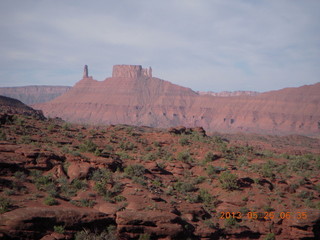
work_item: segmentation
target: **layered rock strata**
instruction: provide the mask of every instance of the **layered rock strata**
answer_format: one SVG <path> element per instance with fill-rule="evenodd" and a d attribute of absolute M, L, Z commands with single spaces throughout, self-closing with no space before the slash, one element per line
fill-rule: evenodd
<path fill-rule="evenodd" d="M 47 116 L 54 117 L 60 117 L 67 121 L 98 124 L 117 124 L 144 125 L 154 127 L 169 127 L 181 125 L 188 127 L 202 126 L 206 131 L 237 132 L 252 132 L 268 134 L 289 134 L 320 135 L 320 83 L 296 88 L 289 88 L 259 94 L 255 96 L 247 96 L 219 97 L 207 95 L 200 95 L 188 88 L 182 87 L 160 79 L 153 77 L 151 68 L 145 69 L 136 65 L 115 65 L 113 69 L 112 77 L 101 81 L 97 81 L 90 77 L 86 77 L 81 80 L 68 92 L 48 103 L 35 105 L 37 109 L 42 109 Z"/>

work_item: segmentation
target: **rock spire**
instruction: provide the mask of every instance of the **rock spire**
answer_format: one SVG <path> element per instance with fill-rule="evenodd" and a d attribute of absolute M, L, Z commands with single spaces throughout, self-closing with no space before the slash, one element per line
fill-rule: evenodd
<path fill-rule="evenodd" d="M 86 64 L 84 67 L 83 78 L 88 78 L 88 67 Z"/>

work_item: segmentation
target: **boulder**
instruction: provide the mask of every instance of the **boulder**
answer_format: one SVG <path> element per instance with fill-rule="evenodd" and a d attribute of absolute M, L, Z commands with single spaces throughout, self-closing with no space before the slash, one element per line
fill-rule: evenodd
<path fill-rule="evenodd" d="M 71 181 L 75 179 L 83 179 L 87 177 L 89 173 L 90 168 L 90 164 L 85 162 L 72 162 L 68 168 L 67 176 L 68 175 L 70 179 L 70 181 Z"/>

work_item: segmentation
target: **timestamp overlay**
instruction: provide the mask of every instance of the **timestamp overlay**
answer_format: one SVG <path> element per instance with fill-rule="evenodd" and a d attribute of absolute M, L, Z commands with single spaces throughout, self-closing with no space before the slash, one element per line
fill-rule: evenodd
<path fill-rule="evenodd" d="M 302 219 L 306 219 L 308 218 L 308 214 L 307 212 L 299 211 L 286 211 L 276 212 L 272 211 L 268 212 L 268 211 L 259 212 L 251 211 L 244 213 L 240 212 L 228 211 L 222 211 L 218 213 L 219 220 L 220 219 L 232 219 L 230 218 L 237 219 L 246 219 L 259 220 L 286 219 L 295 219 L 299 220 Z"/>

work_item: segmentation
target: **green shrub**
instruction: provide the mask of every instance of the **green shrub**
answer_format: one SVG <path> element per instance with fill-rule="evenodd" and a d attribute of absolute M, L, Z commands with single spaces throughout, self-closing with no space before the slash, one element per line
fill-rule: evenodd
<path fill-rule="evenodd" d="M 308 199 L 310 200 L 314 199 L 314 193 L 310 191 L 301 191 L 297 196 L 300 198 L 306 200 L 304 199 Z"/>
<path fill-rule="evenodd" d="M 10 207 L 11 207 L 11 203 L 10 199 L 4 198 L 5 197 L 0 197 L 0 214 L 4 213 L 8 211 L 9 211 Z"/>
<path fill-rule="evenodd" d="M 14 176 L 17 180 L 22 181 L 22 182 L 26 180 L 27 176 L 24 172 L 20 171 L 18 171 L 14 173 Z"/>
<path fill-rule="evenodd" d="M 120 144 L 120 148 L 125 151 L 133 150 L 136 146 L 131 142 L 121 142 Z"/>
<path fill-rule="evenodd" d="M 146 233 L 140 235 L 138 240 L 149 240 L 150 238 L 150 234 Z"/>
<path fill-rule="evenodd" d="M 56 226 L 54 226 L 54 232 L 61 234 L 64 234 L 65 230 L 65 227 L 60 225 Z"/>
<path fill-rule="evenodd" d="M 138 164 L 136 165 L 131 165 L 127 166 L 124 170 L 124 173 L 129 177 L 140 177 L 144 176 L 145 170 L 144 166 Z"/>
<path fill-rule="evenodd" d="M 152 161 L 157 159 L 156 155 L 154 153 L 150 152 L 151 153 L 146 153 L 148 154 L 144 155 L 143 160 L 148 161 Z"/>
<path fill-rule="evenodd" d="M 309 160 L 299 157 L 290 161 L 289 165 L 291 169 L 292 170 L 296 172 L 307 170 L 310 168 Z"/>
<path fill-rule="evenodd" d="M 248 158 L 245 156 L 241 156 L 238 158 L 238 162 L 239 166 L 248 166 L 249 165 Z"/>
<path fill-rule="evenodd" d="M 220 175 L 219 180 L 221 184 L 222 188 L 230 191 L 238 189 L 237 182 L 237 176 L 229 172 L 224 172 Z"/>
<path fill-rule="evenodd" d="M 123 195 L 119 195 L 114 197 L 115 202 L 120 202 L 128 200 L 125 198 L 127 197 L 121 196 Z"/>
<path fill-rule="evenodd" d="M 206 205 L 208 206 L 211 205 L 214 199 L 214 197 L 205 189 L 200 189 L 199 196 L 201 200 L 201 202 L 202 202 Z"/>
<path fill-rule="evenodd" d="M 99 169 L 95 170 L 92 174 L 91 179 L 95 181 L 98 181 L 107 183 L 111 183 L 113 180 L 113 176 L 112 172 L 108 169 Z"/>
<path fill-rule="evenodd" d="M 44 204 L 49 205 L 47 206 L 58 205 L 58 201 L 54 198 L 50 196 L 46 197 L 44 200 Z"/>
<path fill-rule="evenodd" d="M 186 163 L 192 163 L 194 161 L 189 152 L 187 151 L 183 151 L 185 152 L 179 152 L 177 158 L 178 160 L 183 162 Z"/>
<path fill-rule="evenodd" d="M 197 177 L 193 180 L 194 185 L 195 184 L 199 184 L 203 183 L 206 179 L 206 177 L 204 176 L 199 176 Z"/>
<path fill-rule="evenodd" d="M 114 150 L 114 148 L 110 145 L 106 145 L 104 148 L 105 150 L 109 152 L 113 152 Z"/>
<path fill-rule="evenodd" d="M 214 154 L 210 151 L 208 152 L 207 152 L 204 158 L 203 162 L 206 163 L 211 162 L 219 158 L 220 157 Z"/>
<path fill-rule="evenodd" d="M 75 236 L 75 240 L 117 240 L 118 238 L 116 234 L 116 229 L 114 226 L 110 225 L 111 226 L 108 226 L 107 230 L 100 232 L 102 233 L 95 232 L 93 233 L 88 230 L 84 230 L 76 233 Z"/>
<path fill-rule="evenodd" d="M 226 228 L 232 228 L 237 227 L 238 224 L 237 223 L 236 219 L 232 217 L 229 217 L 231 218 L 225 219 L 225 223 L 224 226 Z"/>
<path fill-rule="evenodd" d="M 89 139 L 87 140 L 82 144 L 79 146 L 79 150 L 82 152 L 90 152 L 94 153 L 96 151 L 97 147 L 97 145 L 91 140 Z"/>
<path fill-rule="evenodd" d="M 209 165 L 206 169 L 207 172 L 210 177 L 214 177 L 214 176 L 222 171 L 225 171 L 226 169 L 226 168 L 218 166 L 215 166 Z"/>
<path fill-rule="evenodd" d="M 69 123 L 64 123 L 62 126 L 63 129 L 67 131 L 70 130 L 71 124 Z"/>
<path fill-rule="evenodd" d="M 181 181 L 174 183 L 174 189 L 181 193 L 184 193 L 194 191 L 196 190 L 196 188 L 193 184 L 186 182 L 179 182 Z"/>
<path fill-rule="evenodd" d="M 275 239 L 275 234 L 273 233 L 268 233 L 264 239 L 265 240 L 275 240 L 276 238 Z"/>
<path fill-rule="evenodd" d="M 7 139 L 5 132 L 4 133 L 1 129 L 0 132 L 0 141 L 6 141 Z"/>
<path fill-rule="evenodd" d="M 189 145 L 189 141 L 187 137 L 182 137 L 179 139 L 179 143 L 182 145 L 180 146 L 184 146 Z"/>

